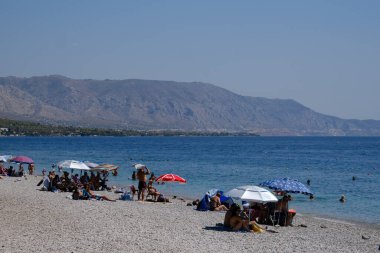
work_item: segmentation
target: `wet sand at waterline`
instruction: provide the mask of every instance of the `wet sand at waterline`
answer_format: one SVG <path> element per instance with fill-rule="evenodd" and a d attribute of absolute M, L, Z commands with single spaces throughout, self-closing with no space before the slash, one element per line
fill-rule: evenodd
<path fill-rule="evenodd" d="M 377 252 L 380 244 L 380 228 L 373 226 L 321 218 L 307 215 L 297 214 L 294 223 L 294 227 L 267 227 L 279 233 L 265 232 L 261 234 L 242 232 L 228 232 L 216 224 L 223 222 L 224 212 L 195 212 L 194 207 L 186 206 L 186 202 L 179 199 L 172 199 L 173 203 L 159 203 L 132 201 L 119 201 L 115 202 L 99 201 L 77 201 L 65 198 L 72 193 L 61 193 L 41 192 L 36 185 L 41 178 L 27 175 L 27 180 L 23 178 L 10 178 L 4 177 L 0 181 L 0 234 L 1 238 L 0 247 L 0 252 L 160 252 L 269 252 Z M 112 198 L 118 198 L 117 194 L 101 192 Z"/>

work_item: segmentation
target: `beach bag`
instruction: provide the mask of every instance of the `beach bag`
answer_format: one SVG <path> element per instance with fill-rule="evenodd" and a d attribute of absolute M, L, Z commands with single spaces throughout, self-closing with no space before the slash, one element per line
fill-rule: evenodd
<path fill-rule="evenodd" d="M 120 200 L 126 201 L 130 201 L 132 200 L 132 196 L 130 192 L 125 192 L 120 196 Z"/>

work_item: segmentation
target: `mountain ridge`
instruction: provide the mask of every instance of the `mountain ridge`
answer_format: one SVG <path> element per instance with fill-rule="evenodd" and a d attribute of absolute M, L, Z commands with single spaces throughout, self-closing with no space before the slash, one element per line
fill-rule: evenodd
<path fill-rule="evenodd" d="M 343 119 L 318 113 L 294 100 L 290 99 L 273 99 L 258 97 L 242 96 L 212 84 L 197 82 L 182 82 L 134 79 L 114 80 L 73 79 L 59 75 L 24 77 L 0 77 L 0 117 L 21 120 L 31 120 L 37 122 L 90 127 L 94 127 L 147 130 L 152 129 L 195 131 L 210 131 L 247 132 L 265 135 L 380 135 L 380 121 L 370 120 Z"/>

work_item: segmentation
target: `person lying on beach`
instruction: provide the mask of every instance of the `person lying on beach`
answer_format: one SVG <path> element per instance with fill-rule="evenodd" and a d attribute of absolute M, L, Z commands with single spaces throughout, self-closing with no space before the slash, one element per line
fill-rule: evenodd
<path fill-rule="evenodd" d="M 210 203 L 210 211 L 227 211 L 228 209 L 227 207 L 221 204 L 220 198 L 221 194 L 218 192 L 215 196 L 211 198 Z"/>
<path fill-rule="evenodd" d="M 88 185 L 87 183 L 82 191 L 82 195 L 89 198 L 89 199 L 92 198 L 98 200 L 104 200 L 109 201 L 116 202 L 116 200 L 108 198 L 107 196 L 103 195 L 101 196 L 96 194 L 91 190 L 90 189 L 89 183 Z"/>
<path fill-rule="evenodd" d="M 168 198 L 165 198 L 163 194 L 160 194 L 157 199 L 156 202 L 158 202 L 171 203 Z"/>
<path fill-rule="evenodd" d="M 81 192 L 78 188 L 75 188 L 72 195 L 72 199 L 75 200 L 86 200 L 90 199 L 86 196 L 87 197 L 83 196 L 82 190 Z"/>

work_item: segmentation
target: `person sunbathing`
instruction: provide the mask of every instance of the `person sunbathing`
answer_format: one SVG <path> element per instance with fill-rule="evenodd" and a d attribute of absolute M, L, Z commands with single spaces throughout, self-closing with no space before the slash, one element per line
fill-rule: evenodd
<path fill-rule="evenodd" d="M 77 188 L 76 188 L 73 190 L 72 199 L 75 200 L 86 200 L 89 198 L 84 196 L 83 195 L 82 191 L 81 191 Z"/>
<path fill-rule="evenodd" d="M 215 196 L 211 198 L 210 203 L 210 210 L 213 211 L 227 211 L 228 209 L 227 207 L 221 204 L 220 198 L 221 194 L 218 192 Z"/>
<path fill-rule="evenodd" d="M 116 200 L 115 199 L 111 199 L 108 197 L 104 195 L 98 195 L 93 192 L 90 188 L 90 185 L 88 184 L 86 184 L 84 189 L 82 191 L 83 196 L 90 198 L 93 198 L 97 200 L 103 200 L 116 202 Z"/>

